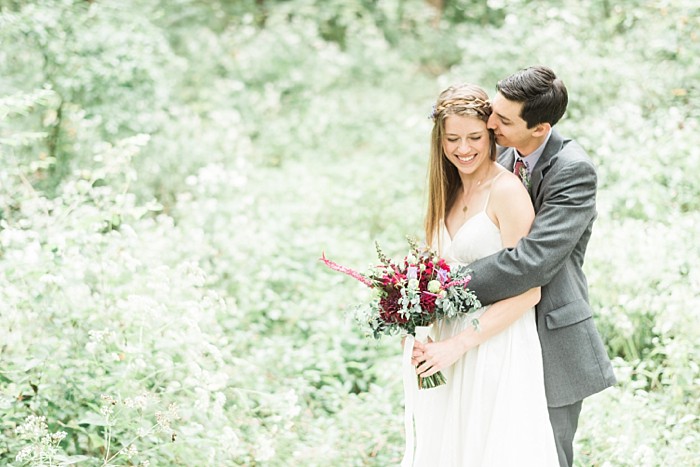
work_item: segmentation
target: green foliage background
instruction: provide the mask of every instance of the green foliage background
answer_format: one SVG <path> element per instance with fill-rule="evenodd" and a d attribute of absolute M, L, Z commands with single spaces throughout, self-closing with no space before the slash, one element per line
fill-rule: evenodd
<path fill-rule="evenodd" d="M 472 81 L 492 91 L 498 79 L 535 62 L 551 65 L 568 85 L 571 105 L 559 129 L 585 146 L 600 169 L 599 215 L 586 264 L 597 322 L 615 364 L 620 384 L 586 401 L 576 442 L 578 466 L 696 466 L 700 434 L 699 300 L 700 150 L 700 10 L 693 1 L 451 0 L 359 0 L 135 1 L 0 1 L 0 430 L 0 462 L 4 465 L 393 465 L 401 459 L 403 443 L 398 341 L 367 341 L 348 316 L 350 305 L 367 296 L 362 287 L 323 269 L 316 260 L 324 250 L 337 261 L 361 269 L 373 262 L 375 238 L 394 256 L 405 251 L 404 235 L 420 236 L 429 130 L 426 116 L 438 91 L 455 82 Z"/>

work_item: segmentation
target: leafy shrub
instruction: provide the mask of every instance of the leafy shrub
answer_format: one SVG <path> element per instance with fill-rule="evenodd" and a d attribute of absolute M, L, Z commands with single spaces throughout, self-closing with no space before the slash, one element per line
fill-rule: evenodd
<path fill-rule="evenodd" d="M 367 291 L 324 270 L 317 261 L 322 249 L 342 263 L 364 267 L 378 238 L 389 255 L 402 254 L 405 234 L 420 235 L 429 128 L 426 116 L 439 90 L 456 81 L 474 81 L 491 90 L 497 79 L 537 61 L 551 64 L 568 84 L 572 104 L 560 128 L 586 147 L 600 170 L 599 214 L 586 265 L 597 322 L 615 362 L 620 385 L 586 401 L 577 442 L 577 465 L 691 465 L 698 440 L 698 329 L 693 314 L 698 301 L 698 210 L 697 45 L 697 7 L 688 2 L 575 5 L 559 1 L 545 2 L 536 18 L 530 2 L 489 2 L 467 11 L 465 2 L 450 2 L 443 14 L 423 1 L 371 2 L 171 2 L 107 4 L 64 0 L 57 2 L 5 2 L 0 9 L 0 38 L 19 47 L 0 49 L 0 152 L 3 162 L 0 172 L 0 462 L 4 464 L 162 465 L 385 465 L 398 463 L 403 445 L 397 341 L 371 342 L 357 332 L 346 312 Z"/>

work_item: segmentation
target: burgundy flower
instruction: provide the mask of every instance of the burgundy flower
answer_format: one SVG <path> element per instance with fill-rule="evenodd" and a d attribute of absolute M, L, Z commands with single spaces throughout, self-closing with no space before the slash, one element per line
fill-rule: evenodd
<path fill-rule="evenodd" d="M 421 297 L 420 304 L 423 309 L 428 311 L 431 314 L 433 314 L 435 310 L 435 303 L 437 295 L 427 292 L 422 292 Z"/>
<path fill-rule="evenodd" d="M 400 312 L 401 308 L 399 304 L 399 300 L 401 296 L 400 290 L 396 288 L 390 288 L 386 296 L 381 298 L 379 302 L 379 306 L 381 310 L 380 316 L 386 323 L 403 323 L 408 322 L 406 318 L 402 316 Z"/>

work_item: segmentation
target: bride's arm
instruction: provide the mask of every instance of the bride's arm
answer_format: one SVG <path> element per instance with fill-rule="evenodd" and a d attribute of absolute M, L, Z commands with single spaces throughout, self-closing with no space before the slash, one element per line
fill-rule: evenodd
<path fill-rule="evenodd" d="M 425 377 L 451 365 L 464 354 L 505 329 L 522 316 L 524 312 L 540 301 L 540 288 L 533 288 L 522 294 L 494 303 L 479 319 L 479 330 L 469 327 L 457 335 L 443 341 L 425 344 L 422 348 L 424 354 L 416 360 L 422 363 L 417 367 L 417 373 Z M 491 201 L 487 214 L 497 221 L 501 234 L 503 247 L 514 247 L 520 239 L 527 234 L 534 218 L 534 211 L 528 193 L 518 178 L 509 174 L 504 174 L 494 181 L 491 194 Z"/>

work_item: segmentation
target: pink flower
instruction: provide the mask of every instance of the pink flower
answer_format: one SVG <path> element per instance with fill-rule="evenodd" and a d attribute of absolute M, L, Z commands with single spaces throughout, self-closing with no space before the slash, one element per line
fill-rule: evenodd
<path fill-rule="evenodd" d="M 352 277 L 369 287 L 373 287 L 374 285 L 372 281 L 360 273 L 356 271 L 341 265 L 329 260 L 325 257 L 325 253 L 322 253 L 322 257 L 320 260 L 327 266 L 333 270 L 343 273 Z"/>

